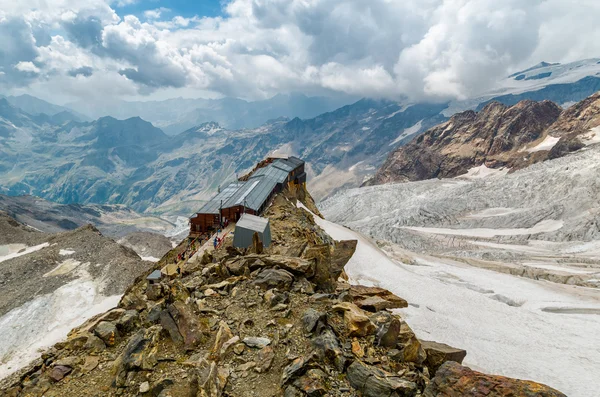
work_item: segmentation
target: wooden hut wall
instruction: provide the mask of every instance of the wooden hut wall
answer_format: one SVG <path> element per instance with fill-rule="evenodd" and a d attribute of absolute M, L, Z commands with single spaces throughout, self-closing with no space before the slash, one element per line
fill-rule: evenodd
<path fill-rule="evenodd" d="M 219 224 L 219 216 L 216 214 L 197 214 L 197 217 L 191 218 L 190 223 L 190 233 L 200 233 L 205 232 L 209 230 Z"/>

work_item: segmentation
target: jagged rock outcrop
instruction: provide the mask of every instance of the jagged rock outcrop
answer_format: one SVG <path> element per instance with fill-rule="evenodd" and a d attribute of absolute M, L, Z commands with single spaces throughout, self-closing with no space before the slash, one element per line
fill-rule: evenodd
<path fill-rule="evenodd" d="M 209 254 L 201 254 L 202 259 L 173 279 L 161 279 L 159 293 L 149 297 L 145 278 L 140 278 L 129 288 L 117 309 L 92 320 L 72 333 L 68 340 L 45 352 L 41 359 L 4 383 L 0 395 L 62 396 L 87 395 L 219 397 L 224 396 L 421 396 L 429 383 L 433 368 L 428 368 L 424 350 L 407 323 L 387 309 L 405 307 L 406 301 L 380 288 L 349 285 L 340 278 L 343 266 L 354 253 L 353 244 L 335 241 L 315 224 L 311 214 L 296 205 L 294 197 L 284 194 L 278 196 L 271 207 L 273 244 L 260 254 L 239 251 L 231 247 L 231 239 L 226 239 L 225 247 Z M 170 252 L 156 266 L 162 266 L 178 256 Z M 134 324 L 127 328 L 118 324 Z M 125 316 L 135 319 L 126 321 Z"/>
<path fill-rule="evenodd" d="M 468 111 L 454 115 L 450 120 L 431 129 L 389 155 L 387 159 L 367 185 L 422 180 L 436 178 L 450 178 L 465 174 L 472 168 L 484 165 L 488 168 L 516 170 L 544 160 L 563 156 L 571 152 L 582 148 L 594 139 L 591 129 L 600 126 L 600 92 L 563 111 L 558 105 L 548 101 L 537 102 L 523 101 L 510 107 L 497 102 L 488 103 L 480 112 Z"/>
<path fill-rule="evenodd" d="M 376 174 L 369 184 L 378 184 L 396 181 L 412 181 L 425 179 L 454 177 L 465 173 L 471 168 L 484 164 L 490 168 L 498 168 L 506 166 L 510 163 L 513 154 L 541 137 L 544 131 L 557 120 L 561 113 L 561 107 L 549 101 L 538 102 L 523 101 L 511 107 L 495 102 L 486 105 L 480 112 L 468 111 L 454 115 L 449 121 L 433 128 L 391 154 Z"/>

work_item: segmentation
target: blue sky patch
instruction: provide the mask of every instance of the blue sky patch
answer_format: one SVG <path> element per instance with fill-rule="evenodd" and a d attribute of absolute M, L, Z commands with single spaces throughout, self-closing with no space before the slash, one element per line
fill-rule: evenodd
<path fill-rule="evenodd" d="M 161 20 L 167 20 L 176 16 L 180 16 L 190 18 L 194 16 L 205 17 L 214 17 L 222 15 L 223 0 L 198 0 L 194 1 L 186 0 L 141 0 L 129 5 L 118 6 L 118 2 L 114 5 L 119 15 L 135 15 L 142 18 L 145 11 L 163 8 L 169 9 L 171 11 L 162 11 Z"/>

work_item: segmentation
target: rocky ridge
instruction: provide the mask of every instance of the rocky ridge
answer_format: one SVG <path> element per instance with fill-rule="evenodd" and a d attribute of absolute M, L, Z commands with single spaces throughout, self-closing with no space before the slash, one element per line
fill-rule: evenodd
<path fill-rule="evenodd" d="M 545 160 L 560 157 L 584 147 L 596 139 L 592 129 L 600 125 L 600 93 L 597 93 L 564 111 L 557 105 L 549 101 L 536 102 L 532 101 L 522 101 L 510 107 L 497 102 L 488 103 L 480 112 L 468 111 L 454 115 L 450 120 L 431 129 L 390 154 L 385 162 L 372 179 L 366 185 L 374 185 L 392 182 L 403 182 L 439 178 L 450 178 L 466 174 L 469 170 L 482 166 L 493 169 L 504 169 L 514 171 Z"/>
<path fill-rule="evenodd" d="M 6 213 L 16 221 L 46 233 L 58 233 L 76 229 L 91 223 L 101 231 L 103 235 L 113 238 L 121 238 L 131 233 L 142 232 L 153 232 L 163 234 L 173 229 L 176 225 L 166 220 L 155 216 L 139 214 L 124 205 L 76 204 L 59 204 L 33 196 L 8 196 L 0 194 L 0 210 Z M 167 252 L 163 251 L 160 256 Z"/>
<path fill-rule="evenodd" d="M 459 365 L 467 352 L 443 345 L 418 340 L 406 322 L 389 310 L 407 307 L 406 301 L 380 288 L 350 285 L 343 280 L 343 268 L 354 252 L 356 241 L 335 241 L 316 225 L 312 214 L 296 206 L 296 194 L 277 195 L 266 215 L 271 219 L 273 245 L 264 249 L 257 238 L 252 248 L 242 252 L 232 247 L 230 238 L 223 248 L 212 253 L 200 252 L 181 264 L 182 275 L 149 287 L 142 276 L 128 289 L 117 308 L 98 316 L 70 333 L 69 338 L 48 350 L 32 365 L 2 383 L 1 396 L 63 396 L 82 395 L 169 396 L 420 396 L 453 395 L 492 396 L 524 395 L 563 396 L 560 392 L 539 384 L 480 374 Z M 163 257 L 157 267 L 173 262 L 186 247 L 182 244 Z"/>

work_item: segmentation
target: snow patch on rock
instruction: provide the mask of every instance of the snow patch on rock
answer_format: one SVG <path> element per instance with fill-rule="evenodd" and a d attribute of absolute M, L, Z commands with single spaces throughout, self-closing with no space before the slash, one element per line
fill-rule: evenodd
<path fill-rule="evenodd" d="M 584 143 L 586 146 L 598 143 L 600 143 L 600 126 L 593 128 L 587 133 L 581 137 L 582 143 Z"/>
<path fill-rule="evenodd" d="M 389 146 L 392 146 L 396 144 L 407 137 L 411 136 L 420 131 L 422 124 L 423 120 L 421 120 L 414 125 L 410 127 L 405 129 L 396 139 L 389 144 Z"/>
<path fill-rule="evenodd" d="M 0 262 L 3 262 L 7 260 L 15 258 L 35 252 L 40 250 L 49 246 L 49 243 L 44 243 L 38 245 L 19 250 L 18 252 L 14 252 L 14 248 L 13 247 L 13 252 L 8 253 L 4 256 L 0 256 Z M 10 246 L 20 245 L 18 244 L 12 244 Z M 27 246 L 21 245 L 22 247 L 26 247 Z M 1 249 L 0 252 L 2 252 Z"/>
<path fill-rule="evenodd" d="M 151 256 L 142 256 L 141 259 L 145 261 L 156 262 L 157 262 L 161 259 Z"/>
<path fill-rule="evenodd" d="M 560 141 L 560 137 L 553 137 L 549 135 L 544 139 L 544 140 L 535 146 L 531 148 L 526 149 L 527 152 L 532 153 L 542 151 L 549 151 Z"/>
<path fill-rule="evenodd" d="M 503 168 L 499 169 L 489 168 L 484 164 L 469 169 L 467 173 L 456 177 L 460 179 L 476 179 L 489 178 L 487 177 L 506 175 L 509 171 L 509 169 Z"/>
<path fill-rule="evenodd" d="M 32 300 L 0 317 L 0 375 L 0 379 L 9 375 L 39 356 L 39 350 L 44 349 L 64 339 L 70 330 L 96 315 L 116 306 L 120 300 L 120 296 L 103 296 L 100 292 L 102 285 L 92 279 L 87 273 L 86 276 L 73 281 L 57 289 L 51 294 L 39 296 Z"/>

